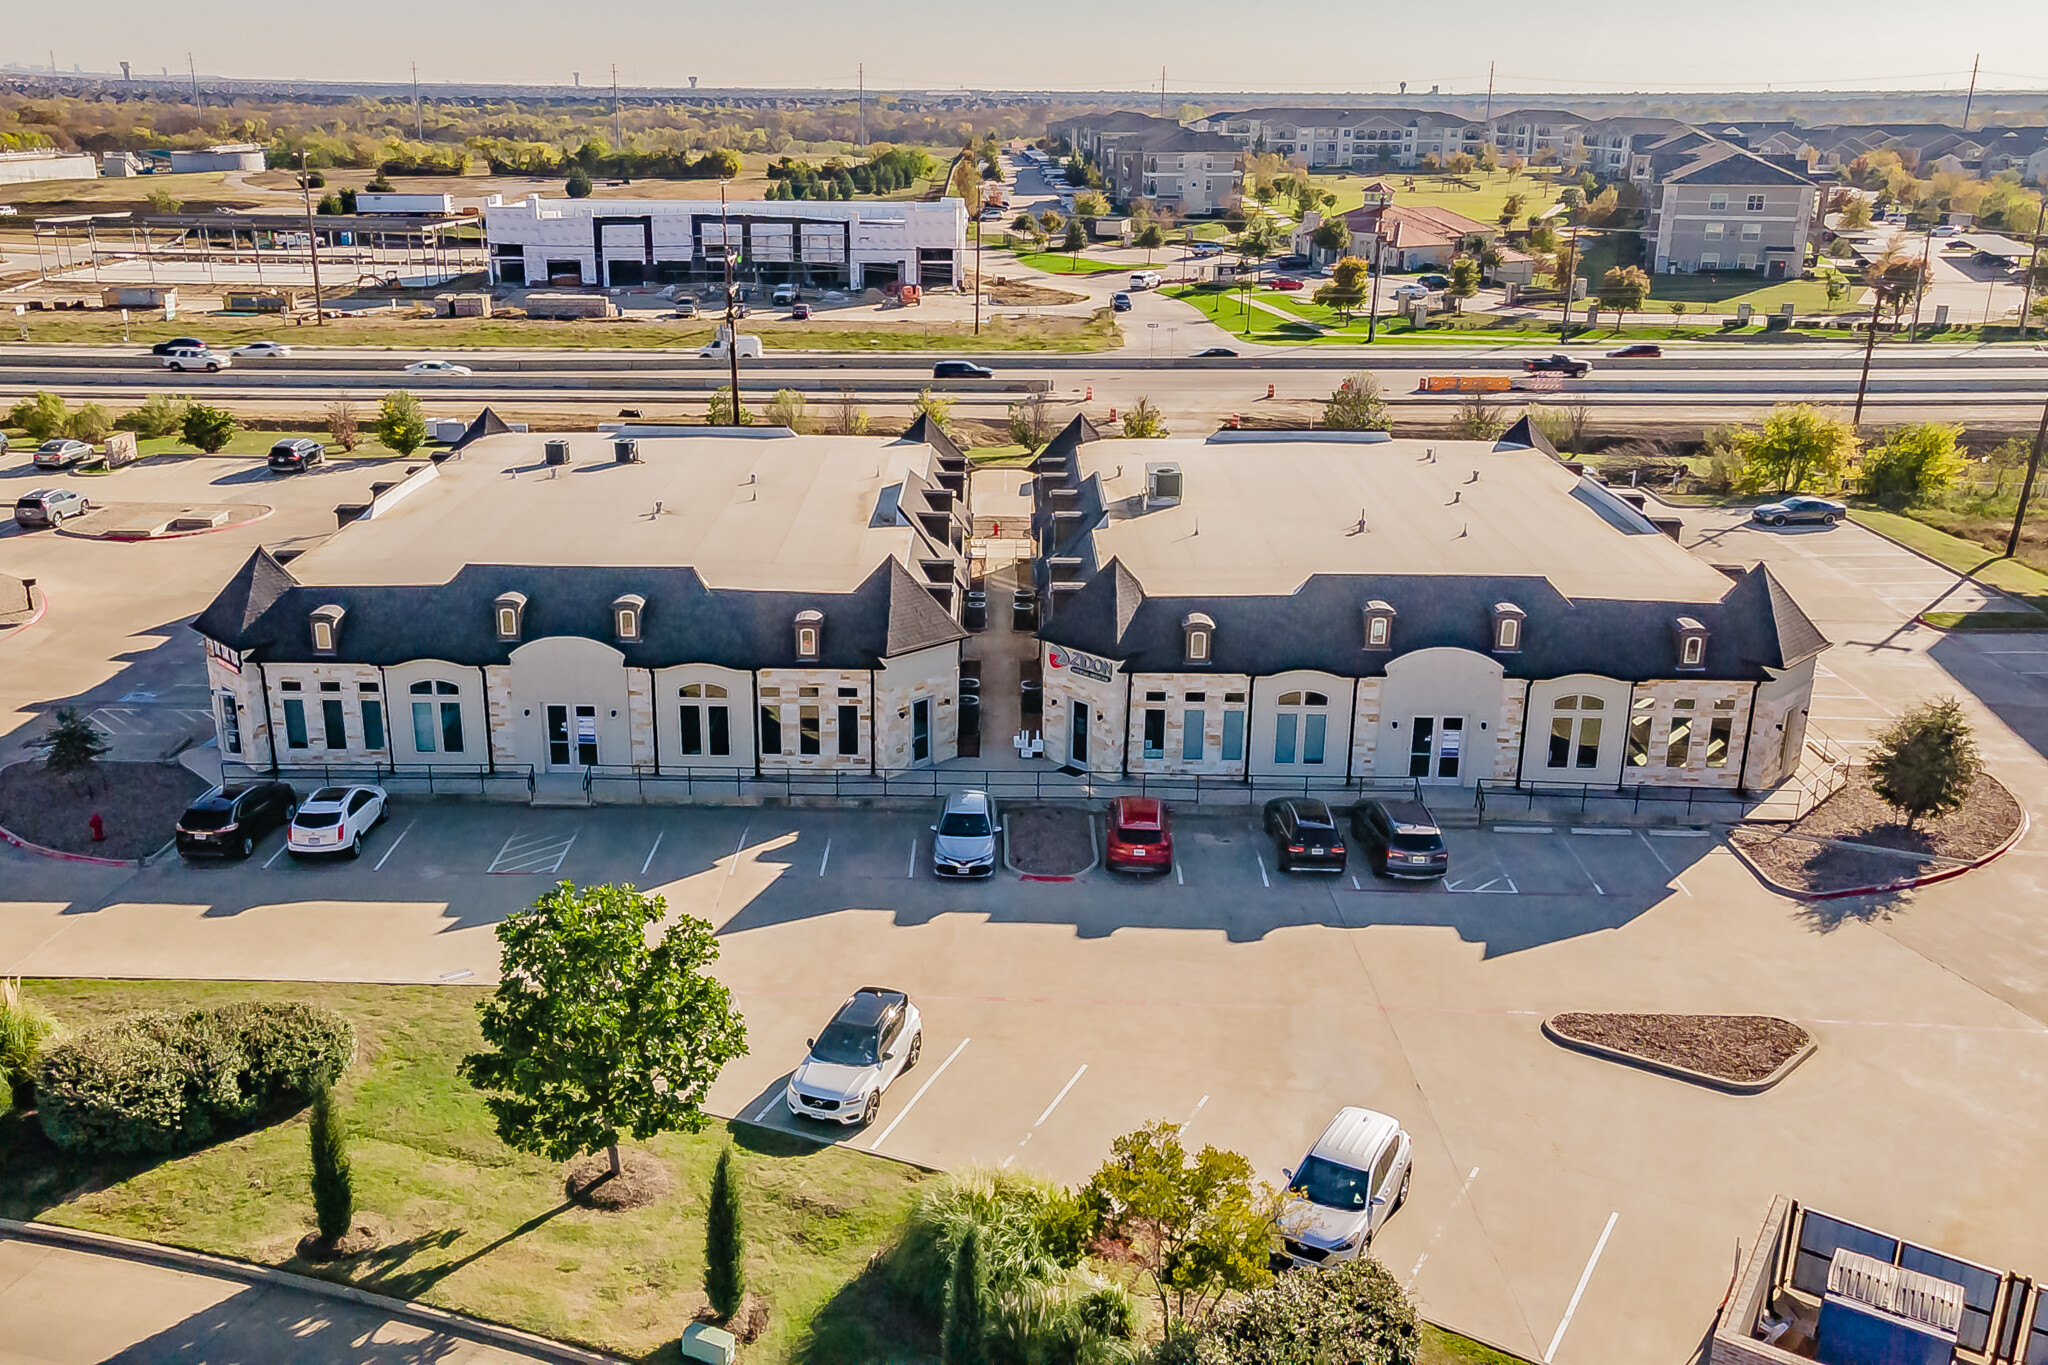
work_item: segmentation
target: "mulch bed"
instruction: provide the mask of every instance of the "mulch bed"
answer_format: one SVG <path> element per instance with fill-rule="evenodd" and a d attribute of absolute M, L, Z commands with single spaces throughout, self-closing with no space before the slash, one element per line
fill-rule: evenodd
<path fill-rule="evenodd" d="M 1044 876 L 1072 876 L 1087 870 L 1096 859 L 1091 834 L 1091 816 L 1087 811 L 1069 807 L 1043 806 L 1012 806 L 1002 817 L 1008 862 L 1021 873 Z"/>
<path fill-rule="evenodd" d="M 297 1244 L 297 1256 L 309 1263 L 320 1264 L 360 1256 L 390 1241 L 388 1224 L 374 1215 L 359 1215 L 362 1221 L 356 1222 L 348 1233 L 331 1243 L 322 1238 L 317 1231 L 307 1233 Z"/>
<path fill-rule="evenodd" d="M 66 776 L 50 772 L 39 759 L 31 759 L 0 770 L 0 825 L 29 842 L 60 851 L 117 859 L 140 859 L 156 852 L 172 839 L 177 819 L 195 797 L 208 790 L 210 784 L 181 765 L 101 760 L 85 773 Z M 94 843 L 88 822 L 95 812 L 101 816 L 106 838 Z"/>
<path fill-rule="evenodd" d="M 1854 768 L 1842 789 L 1790 825 L 1738 827 L 1731 837 L 1746 857 L 1773 880 L 1798 890 L 1824 892 L 1883 885 L 1934 872 L 1942 866 L 1973 861 L 1993 851 L 2015 832 L 2022 817 L 2018 801 L 1991 775 L 1981 773 L 1964 805 L 1954 813 L 1907 828 L 1902 818 L 1872 792 L 1865 768 Z M 1814 841 L 1841 840 L 1897 852 L 1879 852 Z"/>
<path fill-rule="evenodd" d="M 566 1196 L 573 1202 L 605 1211 L 621 1211 L 646 1206 L 667 1195 L 673 1187 L 673 1177 L 665 1164 L 648 1153 L 629 1148 L 621 1150 L 621 1173 L 615 1177 L 610 1174 L 609 1158 L 606 1152 L 593 1153 L 577 1160 L 568 1170 L 565 1185 Z"/>
<path fill-rule="evenodd" d="M 1548 1021 L 1551 1028 L 1564 1037 L 1595 1044 L 1642 1059 L 1680 1067 L 1728 1082 L 1753 1083 L 1764 1081 L 1811 1042 L 1810 1035 L 1791 1021 L 1766 1016 L 1599 1013 L 1562 1013 Z"/>

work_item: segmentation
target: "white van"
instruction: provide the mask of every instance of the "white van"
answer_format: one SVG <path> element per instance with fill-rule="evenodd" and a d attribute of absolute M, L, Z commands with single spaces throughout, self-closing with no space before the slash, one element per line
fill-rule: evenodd
<path fill-rule="evenodd" d="M 1158 289 L 1162 282 L 1162 276 L 1156 271 L 1141 271 L 1133 273 L 1130 277 L 1129 289 L 1134 290 Z"/>

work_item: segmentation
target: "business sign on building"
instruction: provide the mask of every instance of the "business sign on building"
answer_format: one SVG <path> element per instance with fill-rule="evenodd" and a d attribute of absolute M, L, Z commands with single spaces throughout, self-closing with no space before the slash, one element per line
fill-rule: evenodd
<path fill-rule="evenodd" d="M 1049 646 L 1047 652 L 1047 663 L 1054 670 L 1064 669 L 1081 676 L 1104 682 L 1112 681 L 1114 664 L 1110 661 L 1066 647 Z"/>

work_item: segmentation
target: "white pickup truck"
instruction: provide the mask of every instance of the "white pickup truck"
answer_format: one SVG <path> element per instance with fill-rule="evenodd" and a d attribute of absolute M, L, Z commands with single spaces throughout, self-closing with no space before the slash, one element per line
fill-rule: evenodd
<path fill-rule="evenodd" d="M 698 353 L 699 358 L 727 359 L 731 339 L 727 329 L 721 325 L 714 340 L 701 347 Z M 737 354 L 740 359 L 760 359 L 764 357 L 764 348 L 760 336 L 742 335 L 737 339 Z"/>

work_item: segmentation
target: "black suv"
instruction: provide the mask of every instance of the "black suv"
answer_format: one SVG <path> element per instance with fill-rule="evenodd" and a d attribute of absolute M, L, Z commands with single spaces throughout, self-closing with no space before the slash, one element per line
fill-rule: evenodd
<path fill-rule="evenodd" d="M 319 441 L 309 438 L 289 438 L 275 443 L 267 455 L 267 465 L 273 472 L 284 473 L 300 472 L 324 462 L 324 447 Z"/>
<path fill-rule="evenodd" d="M 1366 853 L 1374 872 L 1387 877 L 1434 879 L 1447 875 L 1448 853 L 1441 834 L 1429 810 L 1420 801 L 1367 799 L 1356 804 L 1351 814 L 1352 833 Z"/>
<path fill-rule="evenodd" d="M 294 788 L 280 781 L 260 781 L 238 786 L 215 788 L 194 801 L 180 818 L 175 829 L 177 850 L 188 859 L 206 856 L 249 858 L 264 835 L 287 824 L 297 812 L 298 800 Z"/>
<path fill-rule="evenodd" d="M 1265 829 L 1274 838 L 1278 868 L 1284 872 L 1303 870 L 1342 873 L 1346 862 L 1346 850 L 1341 833 L 1327 805 L 1322 800 L 1303 798 L 1278 798 L 1267 802 L 1265 808 Z"/>
<path fill-rule="evenodd" d="M 207 349 L 207 342 L 194 337 L 178 337 L 157 343 L 151 347 L 150 355 L 159 357 L 168 356 L 172 351 L 187 348 L 203 350 Z"/>
<path fill-rule="evenodd" d="M 933 365 L 933 377 L 939 379 L 988 379 L 994 376 L 993 370 L 987 367 L 963 360 L 940 360 Z"/>

